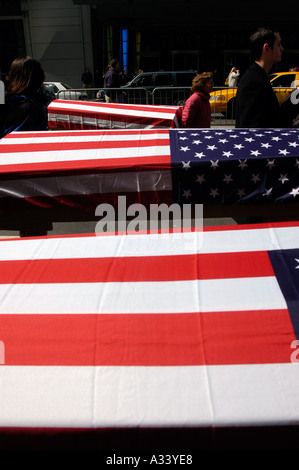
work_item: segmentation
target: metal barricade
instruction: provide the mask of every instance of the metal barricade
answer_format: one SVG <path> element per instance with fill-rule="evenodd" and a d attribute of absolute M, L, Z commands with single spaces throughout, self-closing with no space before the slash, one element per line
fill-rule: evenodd
<path fill-rule="evenodd" d="M 93 89 L 79 88 L 70 88 L 72 89 L 60 90 L 56 93 L 56 99 L 75 100 L 84 100 L 84 101 L 89 99 L 89 93 L 91 97 L 92 95 Z"/>
<path fill-rule="evenodd" d="M 190 86 L 188 87 L 158 87 L 154 89 L 151 93 L 152 103 L 154 105 L 162 105 L 179 106 L 183 106 L 185 102 L 190 96 Z"/>
<path fill-rule="evenodd" d="M 134 104 L 150 104 L 151 102 L 150 94 L 146 88 L 140 87 L 123 87 L 121 88 L 120 89 L 119 102 Z M 110 88 L 109 90 L 105 89 L 110 92 Z"/>
<path fill-rule="evenodd" d="M 151 104 L 151 96 L 147 89 L 140 87 L 122 87 L 118 88 L 85 88 L 77 89 L 60 90 L 56 96 L 58 99 L 79 100 L 87 101 L 106 102 L 106 94 L 112 96 L 112 101 L 120 103 L 143 104 Z"/>

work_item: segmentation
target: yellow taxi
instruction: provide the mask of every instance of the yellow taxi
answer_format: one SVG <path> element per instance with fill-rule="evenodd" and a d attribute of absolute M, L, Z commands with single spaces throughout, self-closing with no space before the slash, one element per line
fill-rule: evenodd
<path fill-rule="evenodd" d="M 295 69 L 285 72 L 274 73 L 269 76 L 270 81 L 279 102 L 281 104 L 294 89 L 299 87 L 299 69 L 297 66 Z M 234 118 L 235 97 L 237 92 L 237 88 L 231 88 L 227 87 L 210 93 L 210 104 L 212 113 L 218 113 L 225 114 L 227 118 L 231 119 Z"/>
<path fill-rule="evenodd" d="M 299 87 L 299 68 L 295 70 L 287 72 L 274 73 L 269 76 L 270 81 L 273 88 L 280 104 L 285 100 L 294 89 Z"/>

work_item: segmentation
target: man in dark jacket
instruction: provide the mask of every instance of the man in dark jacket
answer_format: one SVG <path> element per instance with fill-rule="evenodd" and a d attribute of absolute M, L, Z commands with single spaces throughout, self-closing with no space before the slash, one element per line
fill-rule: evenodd
<path fill-rule="evenodd" d="M 238 88 L 236 98 L 236 128 L 271 128 L 280 127 L 280 110 L 278 100 L 272 88 L 268 75 L 273 66 L 281 61 L 283 49 L 280 34 L 266 29 L 260 29 L 250 37 L 251 51 L 254 62 L 245 73 L 241 79 Z"/>
<path fill-rule="evenodd" d="M 105 76 L 104 81 L 104 88 L 120 88 L 119 67 L 119 62 L 115 59 L 113 59 L 110 64 L 109 70 L 108 71 Z M 113 91 L 109 91 L 105 90 L 105 98 L 106 102 L 118 102 L 118 92 L 117 90 Z"/>

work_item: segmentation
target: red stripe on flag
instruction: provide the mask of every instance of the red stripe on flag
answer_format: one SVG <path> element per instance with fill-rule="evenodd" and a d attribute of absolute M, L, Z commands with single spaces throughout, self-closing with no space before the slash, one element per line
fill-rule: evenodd
<path fill-rule="evenodd" d="M 287 309 L 273 311 L 253 311 L 168 314 L 148 314 L 70 315 L 29 315 L 1 314 L 0 319 L 1 340 L 5 347 L 5 365 L 60 365 L 69 366 L 73 365 L 92 366 L 169 366 L 284 363 L 290 363 L 290 345 L 295 337 Z"/>
<path fill-rule="evenodd" d="M 6 135 L 1 142 L 0 149 L 1 149 L 3 144 L 7 139 L 11 139 L 15 140 L 27 138 L 32 139 L 36 138 L 69 137 L 69 138 L 76 137 L 83 137 L 90 136 L 94 137 L 103 136 L 109 136 L 113 135 L 118 137 L 123 135 L 130 136 L 137 135 L 139 136 L 146 135 L 159 134 L 169 136 L 169 131 L 165 129 L 155 129 L 153 132 L 153 129 L 136 129 L 124 130 L 107 129 L 103 130 L 95 130 L 77 131 L 73 130 L 63 131 L 32 131 L 24 132 L 26 131 L 14 132 Z"/>
<path fill-rule="evenodd" d="M 0 262 L 0 284 L 27 283 L 53 283 L 100 282 L 129 282 L 174 281 L 204 279 L 221 279 L 268 276 L 275 276 L 270 260 L 266 252 L 243 252 L 237 253 L 202 254 L 150 257 L 119 257 L 71 259 L 53 259 L 4 261 Z"/>
<path fill-rule="evenodd" d="M 0 165 L 0 173 L 15 173 L 49 171 L 70 171 L 94 169 L 111 169 L 130 168 L 147 167 L 152 169 L 171 168 L 171 162 L 170 155 L 157 155 L 122 158 L 116 155 L 115 158 L 99 158 L 84 160 L 79 160 L 63 161 L 63 154 L 60 154 L 60 161 L 50 161 L 46 162 L 42 161 L 34 163 L 28 162 L 23 163 L 7 164 Z"/>
<path fill-rule="evenodd" d="M 93 140 L 78 142 L 65 141 L 63 142 L 55 142 L 55 141 L 43 143 L 39 142 L 38 143 L 30 142 L 29 143 L 3 144 L 0 146 L 1 153 L 16 153 L 20 152 L 24 153 L 35 152 L 48 152 L 74 150 L 107 149 L 114 149 L 117 151 L 124 148 L 135 148 L 156 147 L 169 146 L 169 139 L 164 139 L 134 140 L 116 140 L 112 141 L 104 140 Z"/>

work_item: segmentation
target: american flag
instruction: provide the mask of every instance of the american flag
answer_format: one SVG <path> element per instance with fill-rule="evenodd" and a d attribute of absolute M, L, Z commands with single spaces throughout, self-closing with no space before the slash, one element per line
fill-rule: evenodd
<path fill-rule="evenodd" d="M 0 207 L 2 216 L 34 206 L 45 209 L 75 208 L 91 214 L 101 202 L 117 205 L 119 195 L 126 196 L 128 205 L 137 202 L 145 205 L 177 202 L 181 204 L 191 203 L 225 205 L 291 203 L 299 201 L 299 130 L 252 130 L 212 129 L 206 130 L 175 129 L 77 130 L 42 132 L 14 132 L 0 140 Z"/>
<path fill-rule="evenodd" d="M 168 128 L 180 127 L 180 120 L 182 107 L 174 106 L 140 105 L 131 104 L 82 102 L 83 101 L 53 100 L 48 107 L 48 124 L 50 129 L 113 129 Z"/>
<path fill-rule="evenodd" d="M 0 240 L 0 323 L 1 357 L 0 421 L 2 429 L 24 428 L 44 430 L 134 428 L 217 428 L 241 426 L 299 425 L 299 352 L 299 222 L 279 224 L 204 228 L 187 233 L 109 235 L 97 236 L 93 235 Z"/>
<path fill-rule="evenodd" d="M 299 201 L 299 129 L 227 129 L 191 130 L 182 130 L 170 131 L 170 141 L 172 165 L 176 170 L 174 188 L 176 192 L 176 198 L 184 203 L 221 204 L 268 204 Z"/>
<path fill-rule="evenodd" d="M 128 204 L 139 202 L 146 205 L 161 201 L 172 203 L 172 187 L 169 140 L 169 130 L 156 129 L 158 130 L 110 130 L 31 132 L 14 132 L 0 140 L 0 209 L 3 216 L 29 209 L 33 206 L 45 210 L 72 208 L 78 209 L 93 215 L 98 204 L 103 203 L 117 204 L 118 195 L 126 196 Z"/>

